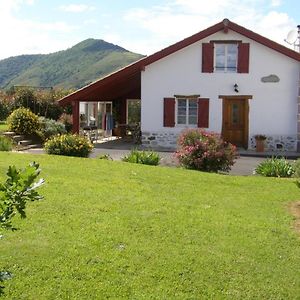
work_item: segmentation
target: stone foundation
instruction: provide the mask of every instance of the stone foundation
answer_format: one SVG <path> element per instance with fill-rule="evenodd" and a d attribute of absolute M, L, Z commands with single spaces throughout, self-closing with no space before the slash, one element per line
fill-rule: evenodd
<path fill-rule="evenodd" d="M 265 150 L 270 151 L 277 151 L 275 152 L 282 151 L 296 151 L 297 149 L 297 136 L 295 135 L 288 136 L 286 135 L 276 135 L 268 136 L 267 134 L 267 138 L 265 141 Z M 255 149 L 256 147 L 256 142 L 254 137 L 253 135 L 250 139 L 249 149 Z"/>
<path fill-rule="evenodd" d="M 164 132 L 142 132 L 142 145 L 146 148 L 153 149 L 157 148 L 176 149 L 177 143 L 178 133 Z"/>
<path fill-rule="evenodd" d="M 178 137 L 179 133 L 167 132 L 142 132 L 142 144 L 145 148 L 154 149 L 160 148 L 171 149 L 176 149 Z M 288 151 L 297 151 L 297 135 L 291 135 L 290 136 L 284 135 L 267 135 L 267 139 L 265 141 L 265 151 L 272 151 L 276 152 L 283 151 L 283 152 Z M 249 144 L 249 150 L 255 150 L 256 144 L 254 136 L 251 136 Z"/>

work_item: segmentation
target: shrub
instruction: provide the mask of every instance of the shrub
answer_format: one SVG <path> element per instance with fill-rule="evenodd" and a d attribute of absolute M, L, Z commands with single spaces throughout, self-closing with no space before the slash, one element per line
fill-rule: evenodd
<path fill-rule="evenodd" d="M 233 145 L 224 141 L 218 133 L 210 133 L 202 129 L 190 129 L 183 132 L 178 139 L 178 143 L 179 149 L 174 153 L 181 166 L 190 169 L 212 172 L 225 171 L 229 171 L 234 163 L 234 161 L 237 157 L 236 147 Z"/>
<path fill-rule="evenodd" d="M 8 138 L 4 136 L 0 136 L 0 151 L 11 151 L 12 149 L 12 143 L 11 139 Z"/>
<path fill-rule="evenodd" d="M 44 148 L 47 153 L 57 155 L 73 156 L 80 157 L 87 157 L 91 152 L 93 148 L 92 143 L 83 136 L 68 134 L 62 134 L 64 135 L 59 135 L 52 137 L 44 144 Z"/>
<path fill-rule="evenodd" d="M 12 110 L 12 106 L 11 103 L 7 102 L 4 101 L 0 99 L 0 120 L 2 121 L 6 120 L 9 115 L 10 114 Z"/>
<path fill-rule="evenodd" d="M 59 122 L 63 123 L 67 132 L 71 132 L 72 130 L 72 126 L 73 122 L 72 115 L 65 113 L 63 113 L 59 118 Z"/>
<path fill-rule="evenodd" d="M 257 166 L 255 170 L 255 174 L 258 174 L 267 177 L 291 177 L 295 172 L 294 168 L 291 163 L 284 158 L 279 158 L 273 157 L 267 159 L 263 161 Z"/>
<path fill-rule="evenodd" d="M 160 158 L 159 154 L 153 151 L 144 151 L 132 150 L 130 153 L 122 158 L 122 161 L 126 162 L 142 164 L 151 165 L 158 165 L 160 160 Z"/>
<path fill-rule="evenodd" d="M 13 131 L 19 134 L 31 134 L 38 130 L 39 128 L 39 123 L 38 116 L 33 113 L 28 109 L 24 108 L 21 107 L 13 111 L 10 115 L 7 120 L 7 125 L 8 123 L 9 130 Z"/>
<path fill-rule="evenodd" d="M 10 229 L 14 230 L 15 229 L 12 225 L 11 220 L 18 212 L 22 218 L 26 218 L 25 208 L 28 201 L 34 201 L 42 199 L 43 197 L 39 195 L 36 189 L 44 184 L 44 179 L 40 179 L 37 181 L 35 181 L 39 175 L 41 171 L 38 164 L 33 162 L 24 169 L 18 169 L 14 166 L 9 166 L 7 173 L 7 179 L 5 183 L 0 183 L 0 228 Z"/>
<path fill-rule="evenodd" d="M 39 187 L 45 183 L 43 179 L 36 180 L 40 173 L 39 164 L 34 162 L 24 169 L 17 170 L 15 166 L 9 166 L 7 173 L 7 179 L 4 183 L 0 183 L 0 228 L 12 230 L 16 230 L 12 224 L 12 219 L 15 215 L 19 214 L 22 218 L 26 218 L 26 214 L 25 210 L 28 201 L 36 201 L 44 198 L 35 190 Z M 12 278 L 12 274 L 7 271 L 0 271 L 0 283 L 8 279 Z M 3 286 L 0 286 L 0 297 L 3 293 Z"/>
<path fill-rule="evenodd" d="M 43 118 L 45 117 L 40 117 L 39 120 L 40 125 L 40 129 L 37 132 L 38 136 L 40 137 L 43 142 L 50 138 L 52 136 L 58 135 L 61 134 L 65 134 L 66 132 L 65 126 L 61 123 L 51 119 Z"/>

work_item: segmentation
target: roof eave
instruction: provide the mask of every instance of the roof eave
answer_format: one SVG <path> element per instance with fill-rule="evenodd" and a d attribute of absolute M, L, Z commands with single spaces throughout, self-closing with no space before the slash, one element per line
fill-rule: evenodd
<path fill-rule="evenodd" d="M 273 41 L 239 25 L 226 19 L 193 35 L 159 51 L 149 56 L 143 58 L 96 81 L 70 94 L 59 100 L 59 104 L 63 106 L 75 100 L 79 99 L 83 96 L 87 89 L 93 90 L 111 81 L 123 76 L 136 72 L 141 72 L 146 66 L 151 64 L 190 45 L 203 39 L 219 31 L 223 30 L 227 33 L 229 29 L 238 33 L 263 45 L 270 48 L 295 60 L 300 62 L 300 53 L 299 53 Z"/>

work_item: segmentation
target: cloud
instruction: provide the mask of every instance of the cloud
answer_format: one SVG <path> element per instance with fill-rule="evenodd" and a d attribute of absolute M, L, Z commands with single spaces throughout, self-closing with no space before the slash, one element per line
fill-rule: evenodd
<path fill-rule="evenodd" d="M 281 0 L 272 0 L 271 3 L 272 8 L 273 7 L 277 7 L 281 5 Z"/>
<path fill-rule="evenodd" d="M 62 11 L 74 13 L 80 13 L 88 11 L 92 11 L 96 9 L 95 8 L 94 6 L 90 6 L 83 4 L 70 4 L 68 5 L 62 5 L 58 8 Z"/>
<path fill-rule="evenodd" d="M 285 13 L 275 10 L 280 4 L 280 0 L 222 0 L 206 1 L 204 6 L 202 1 L 196 0 L 176 0 L 167 2 L 166 5 L 154 6 L 150 9 L 136 8 L 126 12 L 124 16 L 124 21 L 137 24 L 136 26 L 141 27 L 151 35 L 152 39 L 145 43 L 142 42 L 139 47 L 134 49 L 135 51 L 150 54 L 158 50 L 204 29 L 226 18 L 274 40 L 283 44 L 287 33 L 290 29 L 295 27 L 296 22 Z M 271 9 L 269 12 L 268 7 Z"/>
<path fill-rule="evenodd" d="M 35 0 L 25 0 L 25 3 L 29 5 L 34 5 L 35 4 Z"/>
<path fill-rule="evenodd" d="M 120 43 L 122 40 L 120 35 L 116 33 L 108 33 L 104 35 L 103 38 L 105 41 L 115 44 L 120 44 Z M 120 46 L 122 46 L 121 44 Z"/>
<path fill-rule="evenodd" d="M 17 18 L 14 13 L 17 12 L 21 9 L 22 5 L 33 5 L 34 1 L 9 0 L 11 1 L 0 0 L 0 26 L 2 29 L 0 35 L 3 47 L 0 47 L 0 59 L 7 57 L 23 54 L 47 53 L 64 49 L 72 45 L 69 40 L 65 38 L 66 34 L 69 34 L 76 30 L 76 26 L 72 26 L 63 21 L 47 22 L 40 22 L 24 19 Z"/>

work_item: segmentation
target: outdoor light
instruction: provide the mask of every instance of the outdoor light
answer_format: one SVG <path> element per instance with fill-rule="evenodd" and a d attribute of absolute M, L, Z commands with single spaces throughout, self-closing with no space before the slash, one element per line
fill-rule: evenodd
<path fill-rule="evenodd" d="M 237 94 L 239 91 L 239 87 L 237 83 L 235 83 L 234 86 L 234 90 Z"/>

